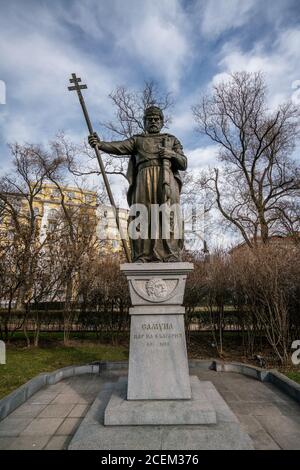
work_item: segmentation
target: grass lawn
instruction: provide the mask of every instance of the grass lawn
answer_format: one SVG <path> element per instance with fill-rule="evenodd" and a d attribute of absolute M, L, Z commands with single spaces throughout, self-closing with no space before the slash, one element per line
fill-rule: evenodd
<path fill-rule="evenodd" d="M 112 339 L 110 334 L 101 336 L 101 340 L 96 338 L 93 333 L 77 334 L 72 334 L 69 347 L 63 346 L 63 333 L 41 333 L 40 348 L 27 348 L 22 334 L 17 331 L 7 348 L 6 365 L 0 365 L 0 399 L 14 390 L 35 376 L 43 372 L 48 372 L 71 365 L 78 365 L 101 360 L 111 361 L 128 360 L 128 336 L 123 334 L 114 338 L 118 345 L 111 344 Z M 191 340 L 188 345 L 188 354 L 190 359 L 197 359 L 218 358 L 217 350 L 212 344 L 212 338 L 209 332 L 191 335 Z M 235 361 L 255 364 L 251 358 L 243 355 L 240 336 L 235 333 L 227 333 L 224 337 L 224 352 L 223 359 L 228 362 Z M 288 378 L 300 383 L 300 370 L 293 367 L 282 369 L 271 362 L 267 364 L 267 368 L 278 367 Z M 266 348 L 266 357 L 270 352 Z"/>
<path fill-rule="evenodd" d="M 292 380 L 293 380 L 298 383 L 300 383 L 300 370 L 298 371 L 292 371 L 284 372 L 286 376 Z"/>
<path fill-rule="evenodd" d="M 125 346 L 115 346 L 103 344 L 99 344 L 96 342 L 88 342 L 73 341 L 69 347 L 65 347 L 60 344 L 45 348 L 21 348 L 13 346 L 7 348 L 6 365 L 0 365 L 0 399 L 35 376 L 43 372 L 47 372 L 70 365 L 85 364 L 94 361 L 107 360 L 111 361 L 128 360 L 128 348 Z"/>

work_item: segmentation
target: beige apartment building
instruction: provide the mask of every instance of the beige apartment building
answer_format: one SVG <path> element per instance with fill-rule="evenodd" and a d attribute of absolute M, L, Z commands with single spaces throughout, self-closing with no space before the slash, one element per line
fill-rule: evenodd
<path fill-rule="evenodd" d="M 92 221 L 95 228 L 95 235 L 99 241 L 104 242 L 108 249 L 114 252 L 122 251 L 122 246 L 119 232 L 117 228 L 114 209 L 111 206 L 103 204 L 98 201 L 97 192 L 77 187 L 66 186 L 58 187 L 54 184 L 47 183 L 43 185 L 43 189 L 38 193 L 33 202 L 33 206 L 38 226 L 39 235 L 42 241 L 46 237 L 49 232 L 55 231 L 62 211 L 62 201 L 68 209 L 72 208 L 74 214 L 80 214 L 87 217 L 87 221 Z M 11 194 L 10 200 L 14 199 L 14 205 L 20 215 L 26 217 L 26 211 L 28 211 L 28 204 L 23 196 Z M 9 212 L 5 213 L 0 221 L 0 227 L 1 231 L 6 233 L 8 239 L 13 237 L 13 226 L 10 222 Z M 128 210 L 124 209 L 118 209 L 120 222 L 122 227 L 123 233 L 127 235 L 127 228 Z"/>

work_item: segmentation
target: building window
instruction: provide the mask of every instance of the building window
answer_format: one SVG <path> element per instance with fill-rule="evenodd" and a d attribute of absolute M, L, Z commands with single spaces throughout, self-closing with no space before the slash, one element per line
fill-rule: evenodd
<path fill-rule="evenodd" d="M 57 188 L 56 188 L 52 190 L 52 196 L 56 197 L 60 197 L 61 195 L 60 190 Z"/>
<path fill-rule="evenodd" d="M 49 214 L 49 218 L 53 219 L 57 219 L 58 217 L 58 213 L 56 209 L 50 209 Z"/>
<path fill-rule="evenodd" d="M 69 190 L 68 195 L 69 199 L 74 199 L 75 195 L 74 192 L 70 191 Z"/>
<path fill-rule="evenodd" d="M 57 222 L 53 221 L 50 221 L 48 224 L 48 232 L 53 233 L 54 233 L 57 227 Z"/>
<path fill-rule="evenodd" d="M 90 203 L 93 202 L 94 198 L 92 194 L 86 194 L 85 197 L 85 201 L 86 203 Z"/>

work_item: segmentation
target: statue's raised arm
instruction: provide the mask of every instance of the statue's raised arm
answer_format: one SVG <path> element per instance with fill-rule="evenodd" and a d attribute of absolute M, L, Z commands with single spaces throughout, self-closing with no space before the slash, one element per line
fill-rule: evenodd
<path fill-rule="evenodd" d="M 126 155 L 130 156 L 134 153 L 135 141 L 134 137 L 129 138 L 122 141 L 113 141 L 109 142 L 101 141 L 98 136 L 96 132 L 89 136 L 88 140 L 90 145 L 94 148 L 97 146 L 99 150 L 103 151 L 103 152 L 115 155 Z"/>

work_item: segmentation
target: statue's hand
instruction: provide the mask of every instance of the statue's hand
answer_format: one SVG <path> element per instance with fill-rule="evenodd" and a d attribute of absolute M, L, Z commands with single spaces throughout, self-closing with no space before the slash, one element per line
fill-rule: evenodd
<path fill-rule="evenodd" d="M 160 157 L 164 159 L 170 159 L 174 157 L 175 156 L 175 152 L 171 150 L 164 147 L 160 147 L 159 154 Z"/>
<path fill-rule="evenodd" d="M 89 145 L 93 148 L 95 148 L 100 141 L 100 140 L 96 132 L 92 133 L 94 134 L 89 135 L 88 139 Z"/>

